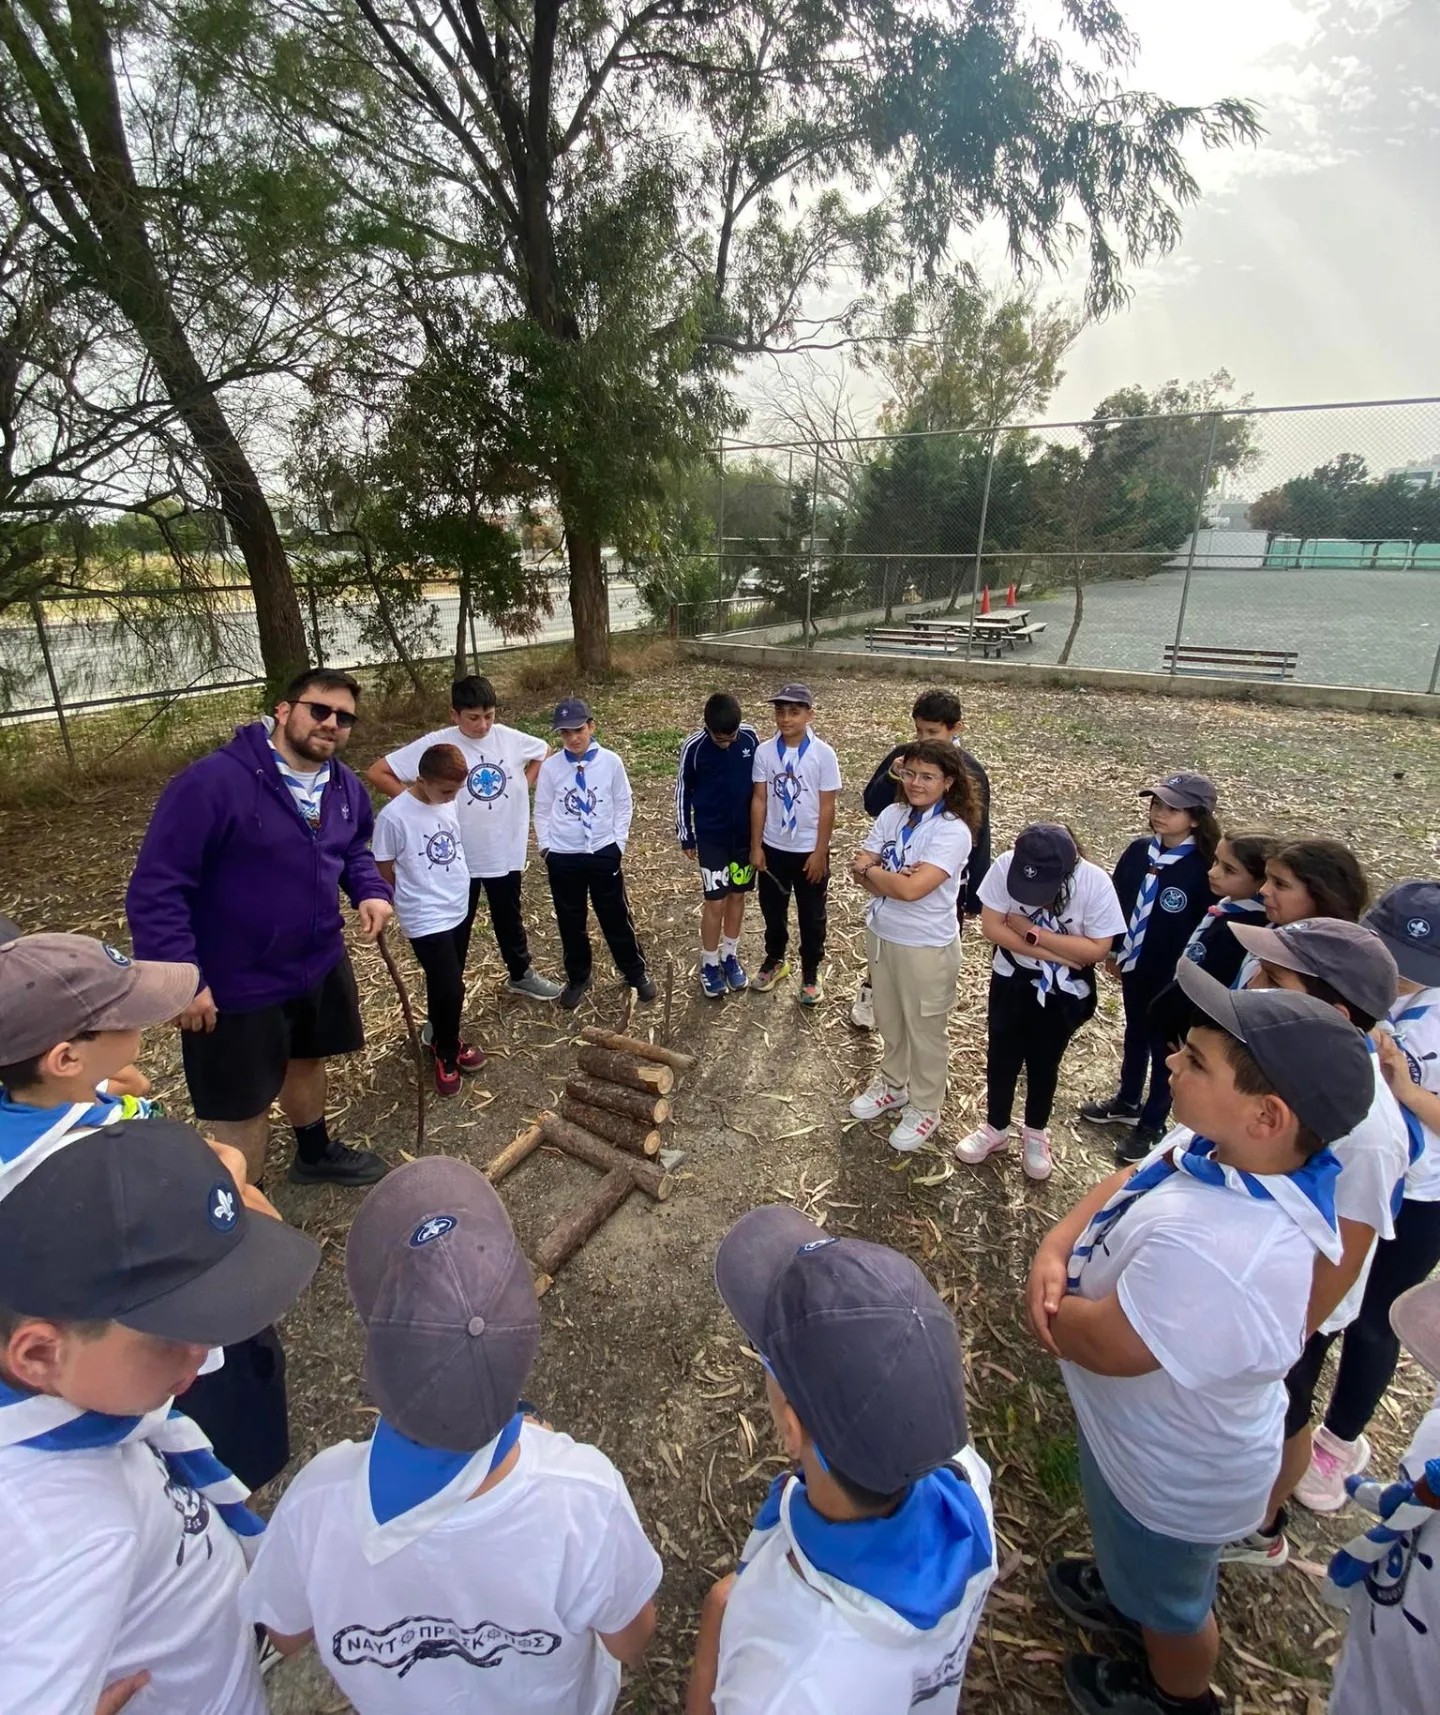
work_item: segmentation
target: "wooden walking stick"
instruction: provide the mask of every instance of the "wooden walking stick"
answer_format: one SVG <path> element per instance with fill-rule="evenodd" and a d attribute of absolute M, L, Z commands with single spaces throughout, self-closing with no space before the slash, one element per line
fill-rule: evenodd
<path fill-rule="evenodd" d="M 424 1051 L 407 986 L 388 946 L 383 929 L 376 941 L 377 948 L 398 994 L 416 1068 L 416 1090 L 417 1102 L 415 1151 L 417 1155 L 424 1153 L 426 1123 L 426 1096 L 427 1070 Z"/>

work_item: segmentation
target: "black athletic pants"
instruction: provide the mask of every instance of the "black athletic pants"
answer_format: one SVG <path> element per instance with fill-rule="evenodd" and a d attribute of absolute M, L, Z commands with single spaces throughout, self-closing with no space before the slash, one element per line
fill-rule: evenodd
<path fill-rule="evenodd" d="M 217 1458 L 253 1491 L 277 1476 L 289 1459 L 290 1447 L 288 1432 L 284 1351 L 272 1327 L 251 1338 L 225 1349 L 225 1363 L 219 1371 L 198 1377 L 178 1400 L 178 1408 L 191 1418 L 212 1442 Z"/>
<path fill-rule="evenodd" d="M 571 985 L 588 982 L 592 971 L 592 952 L 587 926 L 587 905 L 592 907 L 616 966 L 627 984 L 637 986 L 646 976 L 644 956 L 635 932 L 628 902 L 619 847 L 613 843 L 591 854 L 549 852 L 546 862 L 567 980 Z"/>
<path fill-rule="evenodd" d="M 799 936 L 802 982 L 809 983 L 816 981 L 826 942 L 828 877 L 815 884 L 804 877 L 803 866 L 811 854 L 779 850 L 767 844 L 763 847 L 767 868 L 759 873 L 758 894 L 764 925 L 765 963 L 782 961 L 789 945 L 788 907 L 792 891 L 795 897 Z"/>
<path fill-rule="evenodd" d="M 511 979 L 518 980 L 528 972 L 531 962 L 521 905 L 522 872 L 517 870 L 497 877 L 471 878 L 467 915 L 456 932 L 462 970 L 467 958 L 473 924 L 477 913 L 480 896 L 484 892 L 497 945 Z"/>
<path fill-rule="evenodd" d="M 411 939 L 411 946 L 426 978 L 427 1013 L 432 1030 L 434 1048 L 437 1058 L 453 1066 L 460 1049 L 460 1028 L 463 1000 L 464 949 L 469 937 L 462 923 L 451 929 Z"/>
<path fill-rule="evenodd" d="M 1163 1131 L 1170 1110 L 1170 1079 L 1167 1061 L 1171 1050 L 1162 1031 L 1156 1029 L 1149 1013 L 1152 1001 L 1173 979 L 1173 972 L 1160 978 L 1136 972 L 1121 976 L 1124 1011 L 1124 1035 L 1118 1094 L 1121 1101 L 1141 1107 L 1139 1125 Z M 1145 1096 L 1148 1073 L 1149 1093 Z"/>
<path fill-rule="evenodd" d="M 1010 1126 L 1017 1083 L 1022 1068 L 1026 1076 L 1024 1125 L 1037 1130 L 1045 1128 L 1052 1111 L 1061 1062 L 1071 1038 L 1096 1010 L 1093 974 L 1089 979 L 1089 991 L 1084 998 L 1052 989 L 1042 1008 L 1034 981 L 1035 973 L 1022 969 L 1007 977 L 992 972 L 987 1009 L 987 1122 L 998 1131 Z"/>
<path fill-rule="evenodd" d="M 1394 1374 L 1400 1345 L 1389 1323 L 1390 1306 L 1404 1291 L 1426 1280 L 1440 1262 L 1440 1203 L 1406 1200 L 1395 1220 L 1395 1238 L 1378 1244 L 1357 1319 L 1339 1336 L 1316 1336 L 1325 1340 L 1325 1349 L 1338 1337 L 1343 1340 L 1334 1391 L 1324 1421 L 1331 1434 L 1351 1442 L 1365 1430 Z M 1305 1352 L 1312 1358 L 1313 1339 Z"/>

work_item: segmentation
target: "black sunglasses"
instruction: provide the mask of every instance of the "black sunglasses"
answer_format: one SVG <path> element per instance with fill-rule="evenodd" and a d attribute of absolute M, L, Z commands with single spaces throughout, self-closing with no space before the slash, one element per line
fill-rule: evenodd
<path fill-rule="evenodd" d="M 333 718 L 341 729 L 351 729 L 359 718 L 355 712 L 337 708 L 323 702 L 303 700 L 300 706 L 306 709 L 317 724 L 323 724 Z"/>

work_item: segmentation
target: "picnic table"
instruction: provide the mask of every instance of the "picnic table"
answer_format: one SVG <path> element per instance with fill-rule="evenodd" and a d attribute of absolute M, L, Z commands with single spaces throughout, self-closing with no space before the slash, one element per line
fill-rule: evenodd
<path fill-rule="evenodd" d="M 999 643 L 1013 650 L 1017 639 L 1029 645 L 1045 628 L 1045 621 L 1030 623 L 1028 608 L 1015 607 L 1002 609 L 987 615 L 981 614 L 943 619 L 931 618 L 918 618 L 907 621 L 916 638 L 949 638 L 963 643 L 968 637 L 974 643 L 993 646 Z M 984 647 L 987 658 L 991 652 L 991 647 Z"/>

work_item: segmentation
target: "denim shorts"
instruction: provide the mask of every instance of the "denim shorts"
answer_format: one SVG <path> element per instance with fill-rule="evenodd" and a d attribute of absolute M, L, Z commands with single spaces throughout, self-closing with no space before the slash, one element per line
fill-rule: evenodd
<path fill-rule="evenodd" d="M 1140 1625 L 1161 1634 L 1188 1636 L 1200 1631 L 1215 1599 L 1222 1545 L 1185 1542 L 1151 1530 L 1130 1514 L 1109 1488 L 1082 1433 L 1079 1437 L 1079 1472 L 1093 1540 L 1095 1561 L 1109 1598 L 1119 1610 Z"/>

